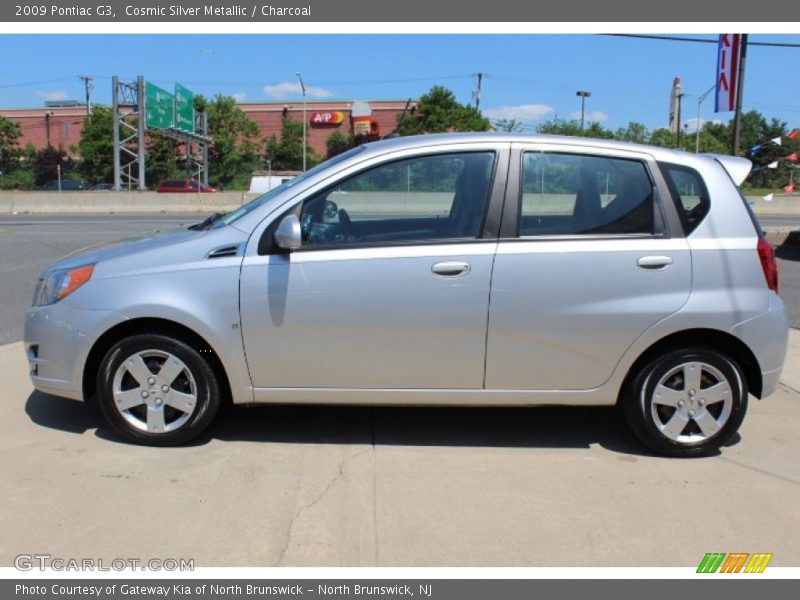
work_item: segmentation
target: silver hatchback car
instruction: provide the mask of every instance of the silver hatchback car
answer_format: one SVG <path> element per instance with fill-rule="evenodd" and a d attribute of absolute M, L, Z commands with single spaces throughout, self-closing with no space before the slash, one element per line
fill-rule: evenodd
<path fill-rule="evenodd" d="M 154 445 L 179 445 L 209 427 L 222 403 L 522 406 L 553 405 L 621 405 L 636 436 L 657 453 L 684 457 L 711 454 L 732 437 L 743 420 L 749 394 L 762 398 L 775 391 L 786 353 L 788 328 L 773 251 L 737 188 L 752 168 L 748 160 L 588 139 L 494 134 L 448 134 L 394 139 L 358 147 L 327 162 L 234 211 L 185 228 L 83 250 L 47 268 L 40 277 L 24 331 L 32 382 L 38 390 L 75 399 L 95 399 L 110 426 L 127 440 Z"/>

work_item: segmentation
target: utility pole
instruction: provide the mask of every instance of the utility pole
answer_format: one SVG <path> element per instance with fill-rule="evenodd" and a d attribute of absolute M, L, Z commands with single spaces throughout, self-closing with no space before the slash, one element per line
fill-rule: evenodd
<path fill-rule="evenodd" d="M 91 76 L 83 75 L 78 78 L 84 82 L 85 89 L 86 109 L 86 116 L 89 117 L 91 110 L 90 98 L 90 94 L 93 89 L 92 83 L 93 79 Z"/>
<path fill-rule="evenodd" d="M 735 156 L 739 154 L 741 127 L 741 122 L 742 102 L 744 86 L 745 66 L 748 38 L 748 34 L 742 34 L 741 39 L 741 46 L 739 63 L 738 68 L 738 81 L 735 110 L 734 127 L 731 150 L 731 154 Z"/>
<path fill-rule="evenodd" d="M 54 112 L 48 110 L 45 114 L 46 132 L 46 137 L 47 147 L 49 148 L 51 147 L 50 128 L 50 119 Z"/>
<path fill-rule="evenodd" d="M 681 131 L 682 127 L 681 124 L 681 119 L 682 99 L 685 94 L 680 92 L 677 96 L 677 112 L 676 119 L 677 123 L 676 134 L 676 148 L 681 148 Z"/>
<path fill-rule="evenodd" d="M 581 111 L 580 128 L 582 132 L 584 130 L 585 108 L 585 104 L 586 98 L 591 97 L 591 92 L 584 90 L 580 90 L 576 92 L 576 96 L 581 97 Z"/>
<path fill-rule="evenodd" d="M 710 93 L 716 89 L 716 84 L 714 84 L 705 92 L 699 97 L 698 102 L 697 111 L 695 139 L 695 154 L 699 153 L 699 147 L 701 128 L 702 130 L 701 121 L 701 105 L 702 103 Z"/>
<path fill-rule="evenodd" d="M 303 172 L 306 172 L 307 160 L 307 113 L 306 90 L 301 74 L 297 71 L 296 76 L 298 77 L 301 87 L 303 98 Z"/>
<path fill-rule="evenodd" d="M 485 74 L 479 71 L 476 75 L 477 79 L 477 87 L 474 93 L 475 101 L 475 107 L 478 112 L 480 111 L 479 107 L 482 87 L 482 80 Z"/>

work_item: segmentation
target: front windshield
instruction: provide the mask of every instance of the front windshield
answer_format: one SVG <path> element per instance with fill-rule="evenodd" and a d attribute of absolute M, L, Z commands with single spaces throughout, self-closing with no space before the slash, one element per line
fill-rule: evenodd
<path fill-rule="evenodd" d="M 344 161 L 364 150 L 366 146 L 359 146 L 323 162 L 302 174 L 283 183 L 277 187 L 258 197 L 246 204 L 220 218 L 213 226 L 218 227 L 230 224 L 291 188 L 301 183 L 320 172 Z"/>

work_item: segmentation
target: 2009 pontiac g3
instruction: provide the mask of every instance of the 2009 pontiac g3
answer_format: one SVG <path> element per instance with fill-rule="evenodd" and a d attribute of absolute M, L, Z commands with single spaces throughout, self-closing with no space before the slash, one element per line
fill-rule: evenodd
<path fill-rule="evenodd" d="M 786 352 L 788 328 L 773 251 L 737 188 L 752 167 L 745 158 L 697 155 L 649 147 L 585 139 L 491 134 L 454 134 L 389 140 L 354 148 L 226 215 L 216 215 L 190 227 L 84 250 L 49 267 L 41 274 L 24 331 L 32 383 L 41 391 L 76 399 L 96 399 L 110 426 L 123 438 L 150 445 L 177 445 L 207 429 L 222 402 L 453 405 L 621 405 L 636 436 L 659 454 L 688 457 L 710 454 L 730 439 L 743 421 L 749 394 L 762 398 L 776 390 Z"/>

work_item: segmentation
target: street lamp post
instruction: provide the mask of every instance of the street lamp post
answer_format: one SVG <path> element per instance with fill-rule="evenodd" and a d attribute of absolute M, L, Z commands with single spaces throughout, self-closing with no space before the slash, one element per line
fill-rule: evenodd
<path fill-rule="evenodd" d="M 699 153 L 699 143 L 701 127 L 700 121 L 701 109 L 701 104 L 712 91 L 716 89 L 716 84 L 714 84 L 705 92 L 699 97 L 698 102 L 697 110 L 696 131 L 696 143 L 695 154 Z"/>
<path fill-rule="evenodd" d="M 585 110 L 585 104 L 586 98 L 591 97 L 591 92 L 582 90 L 576 92 L 576 96 L 581 97 L 581 111 L 580 128 L 582 132 L 584 128 Z"/>
<path fill-rule="evenodd" d="M 297 71 L 296 76 L 298 77 L 301 87 L 303 98 L 303 171 L 306 172 L 307 154 L 307 144 L 306 140 L 307 132 L 306 130 L 307 126 L 307 114 L 306 89 L 301 74 Z"/>

